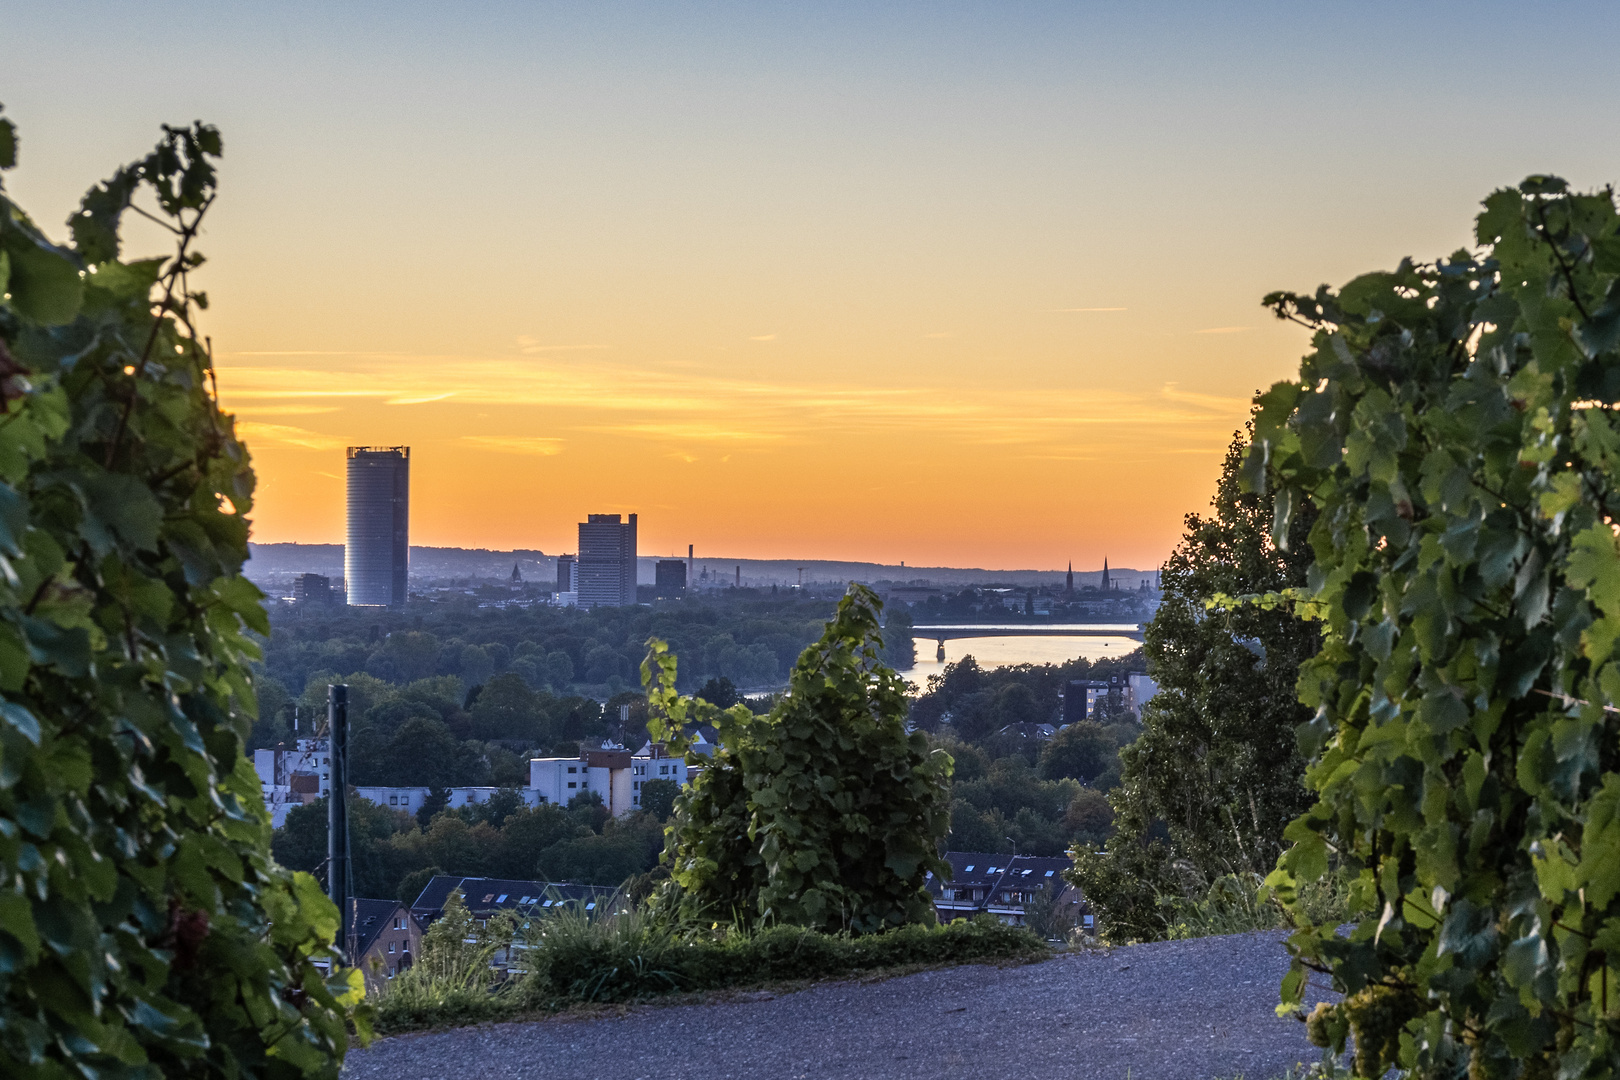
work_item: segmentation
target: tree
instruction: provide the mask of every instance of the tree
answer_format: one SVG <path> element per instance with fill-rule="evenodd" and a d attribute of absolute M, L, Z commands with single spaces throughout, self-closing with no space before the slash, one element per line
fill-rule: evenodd
<path fill-rule="evenodd" d="M 696 694 L 695 696 L 721 710 L 727 710 L 738 704 L 741 698 L 735 686 L 729 678 L 721 676 L 710 678 Z"/>
<path fill-rule="evenodd" d="M 269 628 L 260 593 L 243 575 L 254 481 L 246 450 L 213 395 L 211 350 L 195 322 L 206 301 L 191 279 L 203 260 L 192 247 L 214 196 L 219 132 L 203 124 L 167 129 L 155 151 L 90 190 L 70 220 L 72 246 L 55 245 L 0 189 L 0 619 L 0 1070 L 8 1076 L 337 1076 L 347 1039 L 344 1027 L 364 993 L 359 971 L 340 969 L 332 944 L 339 917 L 312 877 L 276 865 L 256 775 L 243 753 L 257 707 L 251 665 Z M 139 198 L 138 210 L 175 235 L 172 258 L 120 261 L 121 219 Z M 15 165 L 16 131 L 0 118 L 0 171 Z"/>
<path fill-rule="evenodd" d="M 1209 879 L 1238 870 L 1264 874 L 1282 852 L 1284 827 L 1312 801 L 1303 785 L 1304 761 L 1297 748 L 1294 729 L 1311 715 L 1296 699 L 1298 665 L 1317 650 L 1315 625 L 1278 606 L 1209 610 L 1207 605 L 1220 596 L 1264 593 L 1304 585 L 1310 559 L 1304 543 L 1313 515 L 1306 510 L 1291 521 L 1285 547 L 1272 542 L 1273 498 L 1244 490 L 1239 479 L 1249 438 L 1241 432 L 1229 446 L 1209 516 L 1188 514 L 1184 537 L 1162 570 L 1162 604 L 1145 631 L 1145 654 L 1160 690 L 1142 709 L 1142 732 L 1135 742 L 1121 749 L 1121 785 L 1111 794 L 1116 830 L 1103 849 L 1077 848 L 1072 878 L 1094 906 L 1101 934 L 1118 938 L 1157 938 L 1163 931 L 1159 894 L 1206 886 Z"/>
<path fill-rule="evenodd" d="M 1612 190 L 1577 196 L 1558 178 L 1534 177 L 1488 197 L 1475 227 L 1480 251 L 1357 278 L 1338 290 L 1268 296 L 1267 305 L 1315 332 L 1298 377 L 1263 394 L 1244 476 L 1255 487 L 1275 478 L 1277 537 L 1292 544 L 1302 512 L 1314 508 L 1307 587 L 1293 595 L 1323 626 L 1323 646 L 1300 673 L 1300 698 L 1314 715 L 1302 730 L 1316 802 L 1287 828 L 1293 843 L 1269 883 L 1303 920 L 1302 887 L 1334 869 L 1348 877 L 1353 934 L 1308 925 L 1289 939 L 1296 960 L 1282 987 L 1285 1003 L 1299 1004 L 1307 968 L 1329 972 L 1342 1000 L 1312 1013 L 1312 1037 L 1339 1047 L 1354 1033 L 1358 1075 L 1376 1077 L 1393 1065 L 1416 1077 L 1609 1077 L 1620 1067 L 1620 665 L 1620 549 L 1616 545 L 1620 459 L 1620 223 Z"/>
<path fill-rule="evenodd" d="M 912 670 L 916 662 L 916 647 L 912 632 L 913 622 L 910 616 L 908 606 L 902 602 L 896 602 L 887 609 L 884 627 L 884 646 L 882 656 L 884 662 L 898 671 Z"/>
<path fill-rule="evenodd" d="M 640 803 L 643 811 L 661 822 L 667 820 L 673 812 L 675 801 L 679 794 L 680 786 L 674 781 L 666 779 L 655 779 L 642 782 Z"/>
<path fill-rule="evenodd" d="M 523 740 L 537 744 L 550 738 L 548 726 L 544 724 L 537 697 L 519 675 L 509 672 L 489 679 L 470 709 L 473 733 L 477 738 Z"/>
<path fill-rule="evenodd" d="M 930 748 L 923 732 L 907 733 L 904 682 L 879 661 L 881 602 L 871 590 L 855 583 L 841 600 L 820 641 L 804 651 L 790 676 L 789 691 L 769 714 L 760 718 L 741 705 L 723 712 L 703 699 L 682 698 L 675 692 L 676 664 L 663 641 L 653 640 L 641 673 L 649 691 L 649 725 L 654 736 L 681 752 L 690 743 L 683 730 L 692 721 L 715 723 L 721 739 L 712 759 L 692 757 L 706 766 L 677 803 L 666 852 L 672 876 L 658 898 L 664 907 L 696 920 L 740 916 L 827 929 L 867 932 L 911 922 L 932 923 L 934 911 L 925 888 L 926 875 L 949 873 L 935 846 L 948 829 L 950 757 Z"/>
<path fill-rule="evenodd" d="M 1088 784 L 1106 771 L 1116 762 L 1117 750 L 1114 740 L 1105 727 L 1093 721 L 1079 721 L 1060 730 L 1042 749 L 1039 765 L 1040 774 L 1046 779 L 1071 778 Z"/>
<path fill-rule="evenodd" d="M 438 719 L 416 716 L 405 721 L 376 755 L 375 782 L 387 786 L 408 786 L 449 787 L 480 784 L 487 779 L 487 769 L 467 744 L 461 741 Z"/>

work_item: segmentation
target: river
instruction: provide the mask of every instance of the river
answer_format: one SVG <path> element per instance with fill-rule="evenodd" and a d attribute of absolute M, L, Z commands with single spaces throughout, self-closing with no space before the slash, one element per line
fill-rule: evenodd
<path fill-rule="evenodd" d="M 1060 664 L 1079 657 L 1095 659 L 1123 656 L 1140 647 L 1140 642 L 1126 637 L 980 637 L 949 640 L 945 642 L 945 662 L 936 660 L 938 641 L 919 632 L 915 637 L 917 661 L 912 669 L 899 673 L 920 691 L 926 689 L 929 676 L 942 673 L 947 665 L 972 655 L 982 668 L 1022 664 Z M 1107 624 L 1086 627 L 1091 630 L 1111 629 L 1136 630 L 1135 626 Z"/>

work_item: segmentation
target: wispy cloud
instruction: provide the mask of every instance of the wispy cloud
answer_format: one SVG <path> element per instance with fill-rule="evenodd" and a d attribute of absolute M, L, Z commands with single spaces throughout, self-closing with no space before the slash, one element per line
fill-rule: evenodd
<path fill-rule="evenodd" d="M 630 424 L 599 425 L 581 429 L 609 433 L 635 435 L 666 439 L 712 441 L 776 441 L 785 437 L 781 432 L 739 429 L 728 425 L 689 423 L 635 423 Z"/>
<path fill-rule="evenodd" d="M 462 440 L 483 448 L 503 452 L 539 456 L 554 456 L 562 453 L 564 440 L 558 438 L 521 436 L 503 436 L 484 435 L 480 436 L 463 436 Z"/>
<path fill-rule="evenodd" d="M 600 351 L 606 350 L 610 346 L 599 344 L 543 344 L 539 339 L 526 335 L 517 337 L 516 341 L 520 351 L 525 354 L 540 354 L 557 352 Z"/>
<path fill-rule="evenodd" d="M 339 411 L 339 406 L 305 405 L 259 406 L 251 405 L 237 410 L 239 415 L 264 416 L 300 416 L 326 414 Z"/>
<path fill-rule="evenodd" d="M 251 444 L 321 450 L 339 449 L 347 445 L 344 440 L 294 426 L 262 423 L 251 421 L 239 421 L 236 425 L 236 432 Z"/>
<path fill-rule="evenodd" d="M 435 394 L 415 396 L 403 396 L 387 399 L 383 404 L 390 405 L 413 405 L 430 403 L 447 399 L 455 395 L 456 391 L 449 391 Z"/>

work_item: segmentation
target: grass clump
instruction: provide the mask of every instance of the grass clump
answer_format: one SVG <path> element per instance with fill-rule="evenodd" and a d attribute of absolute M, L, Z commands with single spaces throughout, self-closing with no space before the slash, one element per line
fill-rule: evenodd
<path fill-rule="evenodd" d="M 481 932 L 471 925 L 440 931 L 452 918 L 451 910 L 424 937 L 422 962 L 393 981 L 377 1001 L 376 1029 L 384 1034 L 424 1028 L 509 1019 L 520 1014 L 554 1012 L 581 1005 L 635 1002 L 671 993 L 712 991 L 832 978 L 924 966 L 1035 959 L 1047 955 L 1047 945 L 1026 930 L 1002 925 L 988 917 L 933 927 L 911 925 L 867 935 L 834 934 L 785 924 L 751 931 L 734 926 L 689 927 L 656 917 L 637 905 L 624 904 L 604 915 L 567 911 Z M 490 967 L 504 941 L 512 951 L 512 968 L 503 975 Z"/>
<path fill-rule="evenodd" d="M 1168 941 L 1296 927 L 1293 919 L 1259 875 L 1226 874 L 1215 878 L 1203 892 L 1178 895 L 1161 895 L 1159 902 Z M 1304 886 L 1299 891 L 1299 902 L 1313 925 L 1331 925 L 1343 920 L 1346 909 L 1347 884 L 1336 876 Z"/>

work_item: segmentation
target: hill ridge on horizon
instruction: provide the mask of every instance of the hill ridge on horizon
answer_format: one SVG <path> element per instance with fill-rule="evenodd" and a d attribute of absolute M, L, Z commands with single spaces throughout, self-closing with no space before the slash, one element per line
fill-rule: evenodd
<path fill-rule="evenodd" d="M 765 559 L 698 555 L 693 558 L 698 575 L 708 568 L 711 579 L 731 580 L 740 566 L 744 585 L 794 584 L 800 566 L 806 571 L 805 583 L 826 583 L 827 576 L 868 581 L 886 580 L 902 584 L 923 581 L 939 586 L 1000 583 L 1026 585 L 1061 583 L 1067 569 L 1044 570 L 1031 568 L 997 569 L 978 567 L 917 566 L 848 559 Z M 554 573 L 556 556 L 534 549 L 489 549 L 412 545 L 412 576 L 506 577 L 515 561 L 528 579 L 541 580 Z M 343 544 L 250 543 L 249 576 L 269 577 L 309 572 L 341 575 Z M 1110 575 L 1132 589 L 1144 578 L 1152 580 L 1155 571 L 1110 566 Z M 658 560 L 685 556 L 638 554 L 639 582 L 652 584 L 652 567 Z M 1074 570 L 1076 585 L 1099 583 L 1102 569 Z"/>

